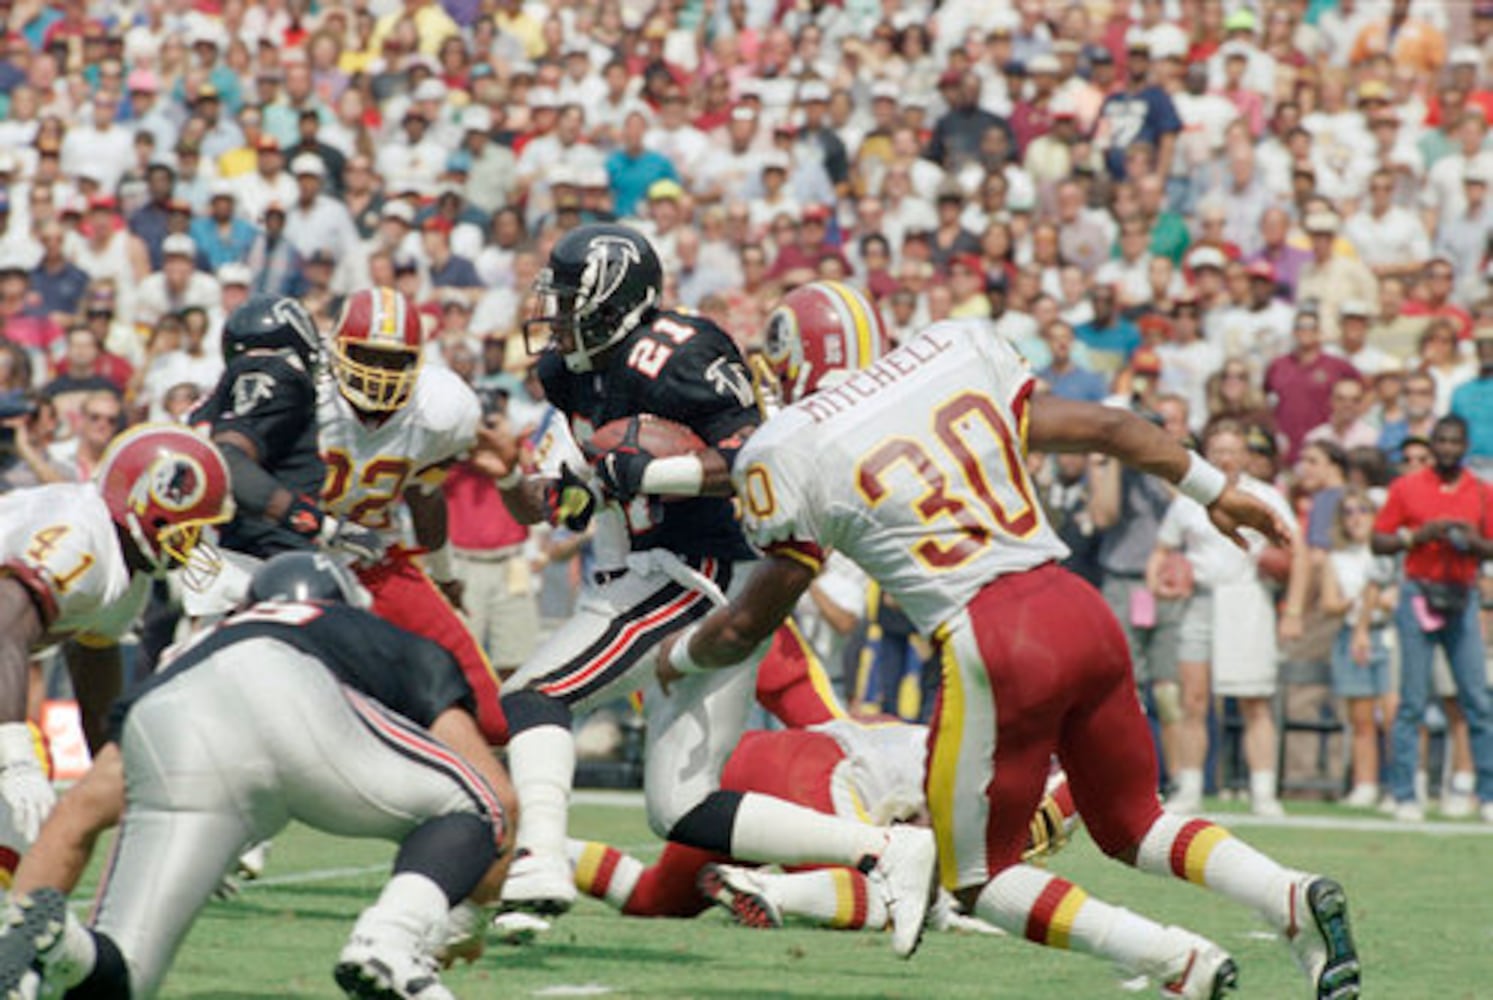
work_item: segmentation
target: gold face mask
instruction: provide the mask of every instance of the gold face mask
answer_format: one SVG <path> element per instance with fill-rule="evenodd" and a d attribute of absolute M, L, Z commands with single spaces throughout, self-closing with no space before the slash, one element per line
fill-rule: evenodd
<path fill-rule="evenodd" d="M 394 412 L 403 407 L 411 398 L 421 365 L 420 351 L 407 348 L 375 347 L 367 344 L 338 341 L 332 356 L 332 368 L 344 396 L 359 410 L 376 413 Z"/>

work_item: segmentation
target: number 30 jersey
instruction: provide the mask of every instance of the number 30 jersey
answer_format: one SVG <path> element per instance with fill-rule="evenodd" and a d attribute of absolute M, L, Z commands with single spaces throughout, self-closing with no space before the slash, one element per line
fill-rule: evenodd
<path fill-rule="evenodd" d="M 828 548 L 844 553 L 884 586 L 925 634 L 954 615 L 990 580 L 1066 557 L 1068 551 L 1045 517 L 1025 466 L 1026 407 L 1035 383 L 1023 360 L 984 320 L 938 322 L 875 365 L 780 412 L 749 438 L 732 471 L 748 538 L 761 549 L 817 565 Z"/>
<path fill-rule="evenodd" d="M 0 575 L 11 577 L 26 587 L 41 615 L 48 644 L 72 637 L 85 641 L 112 642 L 124 633 L 141 612 L 149 596 L 150 577 L 142 572 L 132 577 L 106 505 L 93 483 L 51 485 L 22 489 L 0 496 Z"/>
<path fill-rule="evenodd" d="M 440 365 L 423 365 L 407 405 L 379 420 L 365 422 L 339 390 L 335 380 L 326 376 L 318 382 L 319 447 L 327 469 L 321 504 L 329 514 L 381 532 L 393 542 L 396 531 L 395 512 L 408 485 L 429 476 L 436 485 L 442 477 L 439 467 L 472 449 L 482 409 L 474 392 L 454 373 Z"/>

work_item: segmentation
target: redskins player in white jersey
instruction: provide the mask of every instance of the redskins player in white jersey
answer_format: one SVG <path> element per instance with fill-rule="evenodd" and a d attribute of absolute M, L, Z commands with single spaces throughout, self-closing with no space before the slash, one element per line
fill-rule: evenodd
<path fill-rule="evenodd" d="M 1200 883 L 1253 909 L 1284 934 L 1321 1000 L 1359 996 L 1359 969 L 1342 888 L 1330 879 L 1284 868 L 1210 822 L 1165 814 L 1158 802 L 1156 754 L 1135 693 L 1125 636 L 1098 591 L 1057 564 L 1067 553 L 1045 518 L 1025 469 L 1028 450 L 1102 452 L 1173 483 L 1207 509 L 1213 525 L 1241 545 L 1246 528 L 1289 546 L 1291 528 L 1264 505 L 1230 485 L 1224 474 L 1130 412 L 1039 395 L 1025 363 L 986 321 L 938 322 L 885 357 L 867 325 L 873 306 L 847 285 L 815 283 L 792 291 L 770 318 L 765 343 L 790 405 L 750 437 L 732 469 L 747 534 L 766 555 L 746 587 L 726 606 L 668 640 L 659 681 L 738 662 L 769 636 L 813 581 L 824 552 L 832 548 L 853 560 L 886 588 L 935 647 L 944 671 L 940 700 L 930 733 L 926 792 L 939 850 L 940 880 L 971 914 L 1041 944 L 1093 953 L 1159 982 L 1165 997 L 1219 997 L 1238 982 L 1234 960 L 1213 941 L 1092 898 L 1071 883 L 1019 860 L 1054 753 L 1068 774 L 1075 804 L 1095 842 L 1110 856 L 1144 870 Z"/>
<path fill-rule="evenodd" d="M 22 489 L 0 496 L 0 815 L 0 882 L 8 883 L 18 855 L 34 838 L 54 799 L 26 714 L 30 657 L 48 647 L 62 642 L 91 749 L 104 743 L 105 716 L 123 681 L 117 640 L 139 616 L 147 600 L 152 577 L 192 560 L 191 573 L 209 573 L 215 559 L 197 546 L 203 527 L 228 521 L 232 511 L 228 468 L 215 446 L 179 426 L 144 424 L 124 432 L 107 448 L 93 481 Z"/>
<path fill-rule="evenodd" d="M 452 605 L 459 606 L 461 589 L 454 575 L 447 533 L 445 500 L 440 487 L 448 465 L 471 448 L 482 413 L 473 390 L 447 368 L 422 364 L 423 331 L 415 305 L 403 294 L 390 288 L 371 288 L 349 295 L 331 339 L 330 374 L 318 387 L 319 449 L 328 468 L 321 506 L 335 517 L 379 532 L 387 547 L 379 560 L 355 566 L 360 582 L 373 596 L 372 612 L 392 623 L 439 643 L 456 657 L 477 698 L 479 726 L 494 744 L 506 738 L 495 671 Z M 408 505 L 416 549 L 403 546 L 395 518 L 399 503 Z"/>

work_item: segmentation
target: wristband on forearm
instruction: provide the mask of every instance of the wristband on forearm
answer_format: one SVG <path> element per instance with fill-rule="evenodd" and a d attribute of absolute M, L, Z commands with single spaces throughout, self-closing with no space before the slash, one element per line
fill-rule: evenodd
<path fill-rule="evenodd" d="M 495 479 L 494 484 L 501 491 L 510 491 L 515 488 L 526 478 L 521 468 L 516 464 L 511 470 L 502 476 Z"/>
<path fill-rule="evenodd" d="M 641 492 L 651 495 L 692 497 L 700 495 L 704 480 L 704 467 L 697 455 L 678 455 L 653 459 L 645 466 L 641 479 Z"/>
<path fill-rule="evenodd" d="M 711 668 L 698 662 L 690 655 L 689 648 L 690 642 L 699 629 L 698 623 L 690 626 L 683 631 L 670 650 L 669 659 L 670 666 L 681 675 L 692 675 L 702 673 Z"/>
<path fill-rule="evenodd" d="M 427 572 L 432 579 L 438 583 L 444 583 L 449 582 L 455 578 L 453 563 L 452 550 L 449 541 L 437 548 L 428 550 L 424 558 L 424 564 Z"/>
<path fill-rule="evenodd" d="M 1219 497 L 1227 486 L 1227 477 L 1223 472 L 1196 453 L 1189 450 L 1189 463 L 1186 473 L 1177 484 L 1179 491 L 1204 507 L 1211 506 Z"/>

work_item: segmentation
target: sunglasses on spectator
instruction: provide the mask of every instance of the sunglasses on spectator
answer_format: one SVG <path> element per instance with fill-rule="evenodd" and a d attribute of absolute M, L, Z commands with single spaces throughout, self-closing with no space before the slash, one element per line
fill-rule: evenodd
<path fill-rule="evenodd" d="M 1352 504 L 1346 504 L 1343 508 L 1345 516 L 1368 515 L 1372 515 L 1376 513 L 1375 509 L 1371 506 Z"/>
<path fill-rule="evenodd" d="M 84 416 L 88 421 L 95 422 L 117 422 L 120 415 L 118 412 L 106 412 L 102 413 L 95 411 L 85 411 Z"/>

